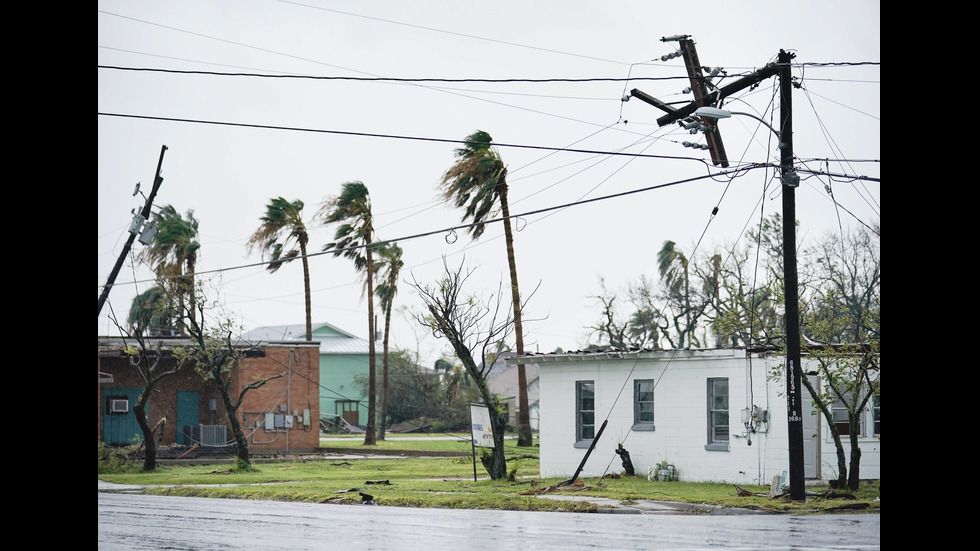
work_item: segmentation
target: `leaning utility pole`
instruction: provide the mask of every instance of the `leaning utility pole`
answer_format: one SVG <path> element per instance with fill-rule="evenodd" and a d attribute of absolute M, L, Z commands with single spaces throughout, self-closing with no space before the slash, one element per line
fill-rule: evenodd
<path fill-rule="evenodd" d="M 694 41 L 689 38 L 684 38 L 678 41 L 685 63 L 691 85 L 691 90 L 694 95 L 695 102 L 699 107 L 707 105 L 704 101 L 708 94 L 707 80 L 702 71 L 701 65 L 694 45 Z M 713 164 L 727 169 L 729 164 L 721 137 L 720 131 L 715 123 L 716 119 L 706 118 L 705 122 L 708 128 L 704 133 Z"/>
<path fill-rule="evenodd" d="M 805 500 L 805 478 L 802 405 L 802 379 L 799 295 L 796 250 L 796 233 L 795 190 L 800 181 L 793 166 L 792 113 L 792 80 L 790 63 L 794 55 L 780 50 L 777 61 L 734 82 L 709 93 L 696 85 L 703 78 L 692 42 L 687 35 L 664 37 L 662 41 L 680 41 L 679 55 L 684 55 L 696 100 L 680 108 L 675 108 L 636 89 L 631 90 L 631 95 L 668 113 L 656 120 L 660 127 L 677 121 L 684 125 L 684 119 L 692 115 L 698 107 L 718 105 L 720 101 L 736 92 L 754 85 L 772 76 L 779 76 L 781 102 L 779 138 L 782 193 L 786 343 L 786 376 L 790 499 L 800 501 Z M 706 121 L 708 141 L 714 163 L 727 165 L 719 134 L 713 146 L 712 132 L 716 132 L 716 119 L 711 118 Z M 661 59 L 677 56 L 673 53 Z"/>
<path fill-rule="evenodd" d="M 104 304 L 126 257 L 130 250 L 138 232 L 138 228 L 134 229 L 131 228 L 130 235 L 121 252 L 118 258 L 98 300 L 98 311 L 100 315 Z M 163 180 L 160 174 L 165 151 L 167 150 L 167 146 L 163 145 L 161 150 L 153 186 L 140 214 L 143 220 L 148 220 L 151 213 L 152 202 Z"/>

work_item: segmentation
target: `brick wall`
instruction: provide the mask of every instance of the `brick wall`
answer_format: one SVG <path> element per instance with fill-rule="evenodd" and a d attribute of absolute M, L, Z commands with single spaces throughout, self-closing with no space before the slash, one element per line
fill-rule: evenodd
<path fill-rule="evenodd" d="M 319 349 L 315 347 L 294 348 L 278 347 L 267 347 L 265 358 L 247 358 L 234 386 L 239 390 L 246 385 L 262 379 L 270 379 L 261 389 L 248 391 L 239 412 L 239 416 L 248 436 L 249 449 L 253 451 L 310 452 L 319 446 Z"/>
<path fill-rule="evenodd" d="M 267 356 L 243 359 L 240 369 L 236 371 L 231 386 L 232 400 L 237 399 L 243 387 L 258 380 L 284 374 L 261 387 L 247 392 L 238 412 L 251 451 L 267 453 L 305 453 L 319 447 L 319 349 L 315 346 L 270 346 L 262 347 Z M 225 408 L 217 388 L 204 380 L 191 368 L 157 382 L 152 391 L 148 416 L 151 427 L 157 427 L 163 418 L 163 446 L 176 444 L 179 429 L 176 421 L 177 391 L 197 391 L 199 395 L 198 414 L 201 425 L 227 425 L 227 439 L 232 442 L 233 436 Z M 104 396 L 114 388 L 144 388 L 145 383 L 126 358 L 109 355 L 99 358 L 99 372 L 112 375 L 113 383 L 99 383 L 99 440 L 103 434 Z M 292 417 L 292 427 L 274 426 L 267 430 L 265 424 L 266 414 L 279 415 L 284 426 L 287 415 Z M 174 361 L 168 358 L 157 368 L 158 373 L 172 367 Z M 209 403 L 215 400 L 216 410 L 211 412 Z"/>

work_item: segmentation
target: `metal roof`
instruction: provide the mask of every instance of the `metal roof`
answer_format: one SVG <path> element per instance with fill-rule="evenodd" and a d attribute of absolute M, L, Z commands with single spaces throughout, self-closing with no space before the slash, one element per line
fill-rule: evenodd
<path fill-rule="evenodd" d="M 319 342 L 320 354 L 369 354 L 369 342 L 353 335 L 328 323 L 316 323 L 312 325 L 313 335 L 312 342 Z M 306 342 L 306 324 L 288 325 L 267 326 L 256 328 L 243 335 L 243 339 L 255 342 L 294 342 L 299 341 Z"/>

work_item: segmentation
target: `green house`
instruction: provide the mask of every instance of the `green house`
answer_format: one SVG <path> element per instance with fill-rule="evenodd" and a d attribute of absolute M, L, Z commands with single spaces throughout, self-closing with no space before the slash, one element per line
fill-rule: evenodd
<path fill-rule="evenodd" d="M 369 373 L 369 342 L 328 323 L 314 323 L 312 327 L 312 341 L 319 342 L 319 402 L 321 419 L 342 425 L 341 419 L 352 425 L 361 427 L 367 420 L 368 398 L 355 383 L 355 377 L 367 377 Z M 264 342 L 271 343 L 305 341 L 305 324 L 258 327 L 246 334 L 244 338 L 254 344 Z M 379 351 L 375 367 L 380 368 L 381 359 Z"/>

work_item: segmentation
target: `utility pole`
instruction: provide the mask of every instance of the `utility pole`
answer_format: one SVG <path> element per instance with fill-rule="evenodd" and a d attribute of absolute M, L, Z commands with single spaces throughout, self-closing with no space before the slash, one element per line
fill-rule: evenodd
<path fill-rule="evenodd" d="M 793 165 L 792 110 L 792 88 L 791 61 L 796 55 L 780 50 L 777 61 L 734 82 L 709 93 L 704 89 L 698 90 L 696 85 L 702 78 L 696 53 L 687 35 L 663 38 L 662 41 L 679 40 L 696 100 L 680 108 L 675 108 L 636 89 L 631 90 L 631 95 L 666 112 L 657 121 L 659 126 L 681 121 L 692 114 L 699 107 L 716 105 L 726 97 L 773 76 L 779 76 L 781 105 L 779 138 L 782 193 L 786 343 L 786 376 L 790 499 L 798 501 L 805 500 L 805 484 L 802 401 L 802 378 L 799 296 L 796 250 L 796 225 L 795 190 L 800 181 Z M 718 135 L 717 148 L 711 147 L 712 158 L 715 165 L 728 162 Z M 712 142 L 709 134 L 709 147 Z"/>
<path fill-rule="evenodd" d="M 126 257 L 128 254 L 139 230 L 131 228 L 130 235 L 121 252 L 118 258 L 98 300 L 98 311 L 100 315 L 104 304 Z M 164 154 L 167 149 L 167 145 L 163 145 L 161 150 L 155 177 L 153 186 L 140 214 L 143 220 L 149 219 L 151 212 L 152 202 L 163 180 L 161 176 L 161 171 Z"/>
<path fill-rule="evenodd" d="M 796 241 L 795 189 L 799 184 L 799 178 L 793 166 L 792 107 L 792 87 L 790 62 L 795 56 L 780 49 L 778 58 L 780 85 L 780 132 L 782 197 L 786 343 L 786 371 L 790 499 L 797 501 L 805 500 L 804 446 L 803 439 L 801 350 Z"/>
<path fill-rule="evenodd" d="M 695 104 L 699 107 L 708 105 L 705 101 L 708 94 L 706 83 L 693 41 L 689 38 L 684 38 L 678 41 L 684 59 L 695 100 Z M 727 169 L 729 163 L 715 118 L 703 117 L 708 128 L 704 133 L 713 164 Z"/>
<path fill-rule="evenodd" d="M 679 55 L 683 55 L 692 86 L 692 90 L 695 94 L 695 100 L 680 108 L 676 108 L 638 89 L 631 89 L 629 97 L 635 97 L 668 113 L 657 119 L 657 123 L 661 127 L 674 122 L 680 122 L 691 115 L 700 106 L 714 106 L 727 97 L 777 74 L 779 64 L 771 63 L 756 71 L 729 84 L 708 92 L 693 43 L 686 34 L 661 38 L 663 42 L 676 41 L 680 43 Z M 716 124 L 711 124 L 706 134 L 707 140 L 714 164 L 728 167 L 728 161 Z M 679 54 L 670 54 L 660 58 L 664 61 Z"/>

